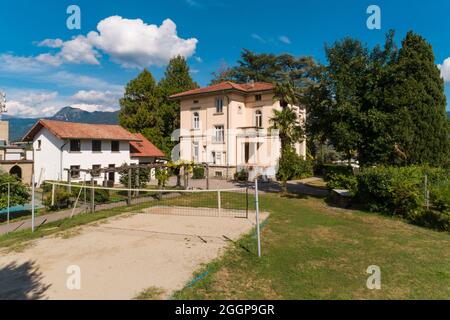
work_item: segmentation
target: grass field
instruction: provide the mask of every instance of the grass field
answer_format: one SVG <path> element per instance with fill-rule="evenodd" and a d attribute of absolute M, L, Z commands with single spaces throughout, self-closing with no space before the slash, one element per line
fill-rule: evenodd
<path fill-rule="evenodd" d="M 282 197 L 275 194 L 263 194 L 261 198 L 261 210 L 271 212 L 268 221 L 263 225 L 262 234 L 263 258 L 256 258 L 256 240 L 253 233 L 246 236 L 227 250 L 221 258 L 206 265 L 193 275 L 193 279 L 208 271 L 207 276 L 172 296 L 176 299 L 450 299 L 450 234 L 437 232 L 411 225 L 399 220 L 363 212 L 342 210 L 328 207 L 323 199 L 294 196 Z M 23 231 L 0 236 L 0 247 L 10 247 L 19 249 L 30 240 L 60 232 L 69 232 L 72 228 L 117 215 L 156 205 L 176 205 L 209 207 L 214 205 L 215 197 L 200 194 L 146 203 L 83 215 L 49 224 L 34 233 Z M 368 275 L 365 270 L 371 265 L 379 265 L 382 273 L 382 290 L 369 290 L 365 287 Z M 246 209 L 246 194 L 233 194 L 223 193 L 222 198 L 223 207 L 231 209 Z M 137 298 L 155 298 L 154 288 Z"/>
<path fill-rule="evenodd" d="M 285 198 L 275 195 L 262 195 L 261 200 L 261 208 L 272 213 L 262 232 L 262 244 L 263 256 L 260 260 L 253 254 L 256 250 L 254 234 L 246 236 L 235 246 L 227 251 L 223 257 L 207 265 L 195 274 L 194 278 L 208 271 L 208 275 L 193 285 L 175 294 L 173 299 L 450 299 L 450 234 L 437 232 L 409 225 L 401 221 L 386 217 L 362 212 L 351 212 L 327 207 L 323 199 L 290 197 Z M 369 290 L 366 286 L 368 275 L 365 270 L 371 265 L 378 265 L 381 269 L 381 290 Z"/>

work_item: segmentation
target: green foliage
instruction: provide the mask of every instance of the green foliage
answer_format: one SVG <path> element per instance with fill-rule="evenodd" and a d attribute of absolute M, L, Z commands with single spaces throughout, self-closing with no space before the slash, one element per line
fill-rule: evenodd
<path fill-rule="evenodd" d="M 333 173 L 328 176 L 327 184 L 327 188 L 330 190 L 337 189 L 342 189 L 349 190 L 354 196 L 357 192 L 358 186 L 358 181 L 356 177 L 352 174 L 337 174 Z"/>
<path fill-rule="evenodd" d="M 248 171 L 244 170 L 246 169 L 241 169 L 241 170 L 235 173 L 234 178 L 235 181 L 242 181 L 240 182 L 248 181 L 249 175 Z"/>
<path fill-rule="evenodd" d="M 67 208 L 72 204 L 72 195 L 67 189 L 67 188 L 56 187 L 55 189 L 54 198 L 54 203 L 52 206 L 52 195 L 51 186 L 49 185 L 50 186 L 49 191 L 45 191 L 47 189 L 44 189 L 44 191 L 43 203 L 46 208 L 51 211 L 54 211 Z"/>
<path fill-rule="evenodd" d="M 427 185 L 430 195 L 430 208 L 448 214 L 450 198 L 450 171 L 442 169 L 434 169 L 426 167 L 411 166 L 409 167 L 385 167 L 367 168 L 363 170 L 357 175 L 358 183 L 358 191 L 357 196 L 362 204 L 367 205 L 370 209 L 388 214 L 399 215 L 405 218 L 416 215 L 424 210 L 425 204 L 425 174 L 428 179 Z"/>
<path fill-rule="evenodd" d="M 171 173 L 169 169 L 165 168 L 156 168 L 155 175 L 155 176 L 158 181 L 158 186 L 162 188 L 164 188 L 171 175 Z"/>
<path fill-rule="evenodd" d="M 322 175 L 325 181 L 329 181 L 331 176 L 336 175 L 344 175 L 348 176 L 353 175 L 353 169 L 351 166 L 347 166 L 330 164 L 320 164 L 315 166 L 314 170 L 315 174 L 320 175 Z"/>
<path fill-rule="evenodd" d="M 440 231 L 450 231 L 450 216 L 448 213 L 444 213 L 430 210 L 422 210 L 411 213 L 408 217 L 409 222 L 416 225 Z"/>
<path fill-rule="evenodd" d="M 310 82 L 310 74 L 311 70 L 314 65 L 314 60 L 310 57 L 297 57 L 287 54 L 276 55 L 272 54 L 257 54 L 244 48 L 237 66 L 229 68 L 223 67 L 217 72 L 213 74 L 212 84 L 218 83 L 224 81 L 233 81 L 239 83 L 245 83 L 251 80 L 263 82 L 278 83 L 285 83 L 292 80 L 298 88 L 306 87 Z"/>
<path fill-rule="evenodd" d="M 15 176 L 11 175 L 7 173 L 0 172 L 0 209 L 7 208 L 8 202 L 8 196 L 7 198 L 8 190 L 8 182 L 10 185 L 10 206 L 25 205 L 30 199 L 30 194 L 27 186 L 26 186 Z"/>
<path fill-rule="evenodd" d="M 287 148 L 289 149 L 283 150 L 279 163 L 279 166 L 277 174 L 277 179 L 280 180 L 284 183 L 289 180 L 301 179 L 313 176 L 312 162 L 305 160 L 295 152 L 292 148 Z"/>
<path fill-rule="evenodd" d="M 197 166 L 193 168 L 193 179 L 204 179 L 205 177 L 205 170 L 203 166 Z"/>
<path fill-rule="evenodd" d="M 184 91 L 196 88 L 197 84 L 190 78 L 189 69 L 185 58 L 178 56 L 172 59 L 166 69 L 165 75 L 157 85 L 151 73 L 146 69 L 135 79 L 132 80 L 126 85 L 124 97 L 120 100 L 121 110 L 119 116 L 119 121 L 122 126 L 133 132 L 140 132 L 160 149 L 169 157 L 172 149 L 175 145 L 175 142 L 171 141 L 171 136 L 174 130 L 179 129 L 179 103 L 175 101 L 170 101 L 168 96 Z"/>
<path fill-rule="evenodd" d="M 144 188 L 148 185 L 147 184 L 150 179 L 150 169 L 148 168 L 132 168 L 131 171 L 131 187 L 134 188 Z M 129 184 L 129 166 L 125 164 L 119 168 L 120 179 L 120 183 L 126 187 L 128 188 Z"/>
<path fill-rule="evenodd" d="M 326 49 L 328 65 L 315 68 L 311 73 L 317 84 L 308 88 L 304 96 L 304 103 L 308 109 L 307 128 L 310 138 L 324 143 L 329 140 L 338 151 L 346 153 L 347 158 L 357 157 L 361 165 L 398 165 L 429 164 L 435 166 L 448 165 L 450 147 L 445 112 L 445 99 L 443 81 L 436 65 L 432 48 L 423 38 L 409 31 L 402 44 L 400 51 L 395 46 L 393 30 L 387 34 L 384 47 L 377 46 L 371 51 L 358 40 L 347 38 Z"/>

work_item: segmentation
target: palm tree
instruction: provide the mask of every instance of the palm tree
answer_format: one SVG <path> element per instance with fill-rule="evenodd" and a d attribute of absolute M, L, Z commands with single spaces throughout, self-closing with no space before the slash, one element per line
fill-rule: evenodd
<path fill-rule="evenodd" d="M 293 109 L 293 106 L 300 106 L 300 96 L 296 87 L 292 80 L 283 84 L 277 84 L 274 90 L 274 99 L 280 102 L 282 109 L 280 110 L 274 110 L 274 116 L 270 119 L 271 125 L 270 130 L 278 129 L 281 142 L 281 156 L 280 163 L 286 163 L 282 161 L 284 156 L 293 152 L 293 145 L 303 139 L 305 134 L 303 126 L 305 124 L 300 123 L 299 116 L 296 110 Z M 282 180 L 282 192 L 287 194 L 287 184 L 288 174 L 281 173 Z M 280 166 L 280 171 L 286 170 Z"/>

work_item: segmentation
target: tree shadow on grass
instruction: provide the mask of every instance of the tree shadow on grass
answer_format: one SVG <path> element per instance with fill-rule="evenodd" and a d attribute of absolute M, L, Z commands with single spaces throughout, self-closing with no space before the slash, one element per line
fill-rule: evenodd
<path fill-rule="evenodd" d="M 51 285 L 47 285 L 42 282 L 43 277 L 35 262 L 27 261 L 26 263 L 20 264 L 13 262 L 5 266 L 0 267 L 0 300 L 36 300 L 45 298 L 45 292 L 49 289 Z"/>

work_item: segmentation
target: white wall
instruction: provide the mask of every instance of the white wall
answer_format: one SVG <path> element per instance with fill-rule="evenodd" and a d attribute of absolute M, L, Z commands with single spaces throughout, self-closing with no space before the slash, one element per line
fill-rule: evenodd
<path fill-rule="evenodd" d="M 61 140 L 53 135 L 44 127 L 35 137 L 33 142 L 34 156 L 34 167 L 36 176 L 36 180 L 40 183 L 45 180 L 57 180 L 68 181 L 68 172 L 64 170 L 74 166 L 80 166 L 80 169 L 92 169 L 92 165 L 100 165 L 102 169 L 112 164 L 119 168 L 123 163 L 128 164 L 136 162 L 130 160 L 130 147 L 128 141 L 120 141 L 120 152 L 111 152 L 111 141 L 102 141 L 102 152 L 92 152 L 92 140 L 81 140 L 81 152 L 70 152 L 70 142 Z M 79 179 L 70 179 L 73 181 L 78 182 L 91 179 L 89 174 L 81 172 Z M 104 173 L 100 177 L 93 178 L 100 184 L 104 181 Z M 115 183 L 119 183 L 120 176 L 117 172 L 115 175 Z M 41 150 L 38 149 L 38 140 L 41 140 Z M 41 169 L 43 173 L 40 179 Z"/>
<path fill-rule="evenodd" d="M 64 142 L 56 137 L 45 128 L 42 128 L 36 135 L 33 142 L 34 158 L 34 171 L 36 182 L 39 184 L 46 180 L 60 180 L 60 169 L 61 165 L 60 160 L 60 148 Z M 41 140 L 41 149 L 38 148 L 38 140 Z"/>

